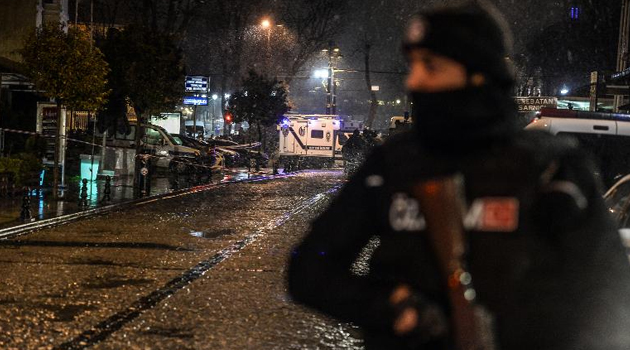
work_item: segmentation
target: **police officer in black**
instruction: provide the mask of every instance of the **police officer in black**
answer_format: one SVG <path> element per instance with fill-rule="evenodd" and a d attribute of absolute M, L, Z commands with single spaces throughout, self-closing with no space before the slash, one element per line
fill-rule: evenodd
<path fill-rule="evenodd" d="M 342 148 L 342 152 L 343 158 L 347 164 L 345 169 L 348 174 L 354 173 L 359 165 L 363 162 L 368 146 L 364 137 L 363 137 L 357 128 L 344 144 Z"/>
<path fill-rule="evenodd" d="M 321 216 L 314 221 L 310 231 L 292 253 L 288 274 L 289 290 L 295 301 L 362 328 L 367 349 L 426 349 L 621 350 L 630 348 L 630 267 L 620 240 L 606 212 L 592 161 L 579 150 L 574 142 L 542 133 L 520 130 L 516 124 L 515 108 L 511 96 L 513 80 L 506 57 L 509 45 L 504 25 L 494 9 L 478 1 L 421 13 L 411 21 L 404 46 L 410 69 L 407 84 L 413 100 L 414 129 L 394 136 L 375 149 Z M 461 220 L 465 238 L 464 271 L 453 281 L 443 275 L 432 235 L 428 234 L 426 208 L 420 205 L 414 190 L 419 182 L 456 175 L 463 184 L 464 209 Z M 463 283 L 475 288 L 465 298 L 485 313 L 485 330 L 491 330 L 491 341 L 464 344 L 457 339 L 454 319 L 457 308 L 449 297 L 449 289 Z M 369 272 L 354 273 L 352 267 L 368 246 L 375 248 L 369 259 Z"/>

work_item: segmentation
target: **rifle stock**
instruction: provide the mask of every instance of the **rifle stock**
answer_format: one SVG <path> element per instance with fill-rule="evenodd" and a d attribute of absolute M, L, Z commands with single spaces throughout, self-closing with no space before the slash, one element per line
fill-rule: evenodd
<path fill-rule="evenodd" d="M 481 308 L 474 304 L 475 291 L 472 287 L 472 278 L 465 268 L 466 241 L 463 223 L 463 218 L 466 206 L 463 191 L 463 176 L 455 175 L 437 179 L 433 179 L 420 182 L 413 188 L 413 193 L 419 203 L 427 224 L 427 232 L 448 292 L 448 298 L 451 305 L 451 332 L 456 350 L 495 350 L 491 327 L 490 316 Z"/>

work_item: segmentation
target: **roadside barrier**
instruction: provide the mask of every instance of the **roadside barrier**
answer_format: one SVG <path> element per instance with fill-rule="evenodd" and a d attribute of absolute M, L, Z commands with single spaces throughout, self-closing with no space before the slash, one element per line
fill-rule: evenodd
<path fill-rule="evenodd" d="M 219 170 L 216 166 L 191 163 L 192 162 L 182 161 L 174 159 L 169 161 L 176 164 L 180 164 L 195 167 L 200 169 Z M 103 146 L 103 145 L 76 139 L 72 138 L 66 136 L 65 139 L 70 142 L 78 143 L 96 147 L 105 148 L 115 150 L 120 148 L 108 146 Z M 0 131 L 28 135 L 43 135 L 37 132 L 14 129 L 4 128 L 0 128 Z M 260 146 L 260 142 L 250 144 L 246 145 L 228 146 L 224 146 L 222 147 L 231 150 L 248 149 L 255 148 Z M 149 154 L 141 154 L 136 156 L 150 157 L 157 159 L 164 158 L 161 156 L 157 156 Z"/>
<path fill-rule="evenodd" d="M 87 198 L 88 198 L 87 189 L 88 191 L 87 186 L 88 180 L 84 178 L 83 180 L 82 178 L 82 185 L 80 195 L 79 204 L 78 202 L 79 208 L 83 209 L 88 207 L 88 203 Z"/>
<path fill-rule="evenodd" d="M 31 210 L 30 191 L 28 188 L 24 188 L 23 193 L 23 199 L 21 211 L 20 216 L 21 221 L 27 223 L 25 222 L 29 222 L 33 221 Z"/>
<path fill-rule="evenodd" d="M 111 178 L 108 174 L 105 178 L 105 183 L 103 193 L 103 197 L 101 201 L 101 203 L 106 203 L 111 201 L 111 196 L 110 198 L 111 192 Z"/>

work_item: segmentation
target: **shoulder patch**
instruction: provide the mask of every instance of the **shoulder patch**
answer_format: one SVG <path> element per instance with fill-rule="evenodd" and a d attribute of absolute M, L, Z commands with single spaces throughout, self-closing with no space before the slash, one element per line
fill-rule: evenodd
<path fill-rule="evenodd" d="M 476 199 L 472 204 L 464 220 L 464 224 L 466 228 L 486 232 L 513 232 L 518 228 L 519 220 L 519 202 L 517 198 L 511 197 L 487 197 Z"/>

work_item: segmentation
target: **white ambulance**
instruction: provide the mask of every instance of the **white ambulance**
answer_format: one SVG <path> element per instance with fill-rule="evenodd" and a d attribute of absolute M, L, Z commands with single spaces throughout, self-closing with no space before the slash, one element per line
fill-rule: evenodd
<path fill-rule="evenodd" d="M 362 129 L 362 123 L 335 115 L 286 115 L 278 126 L 279 138 L 279 163 L 286 168 L 309 166 L 331 166 L 337 161 L 342 161 L 341 150 L 349 132 L 351 134 L 354 129 Z"/>
<path fill-rule="evenodd" d="M 411 129 L 413 120 L 408 116 L 394 116 L 390 118 L 389 129 L 389 136 L 391 136 L 399 132 L 400 132 Z"/>

